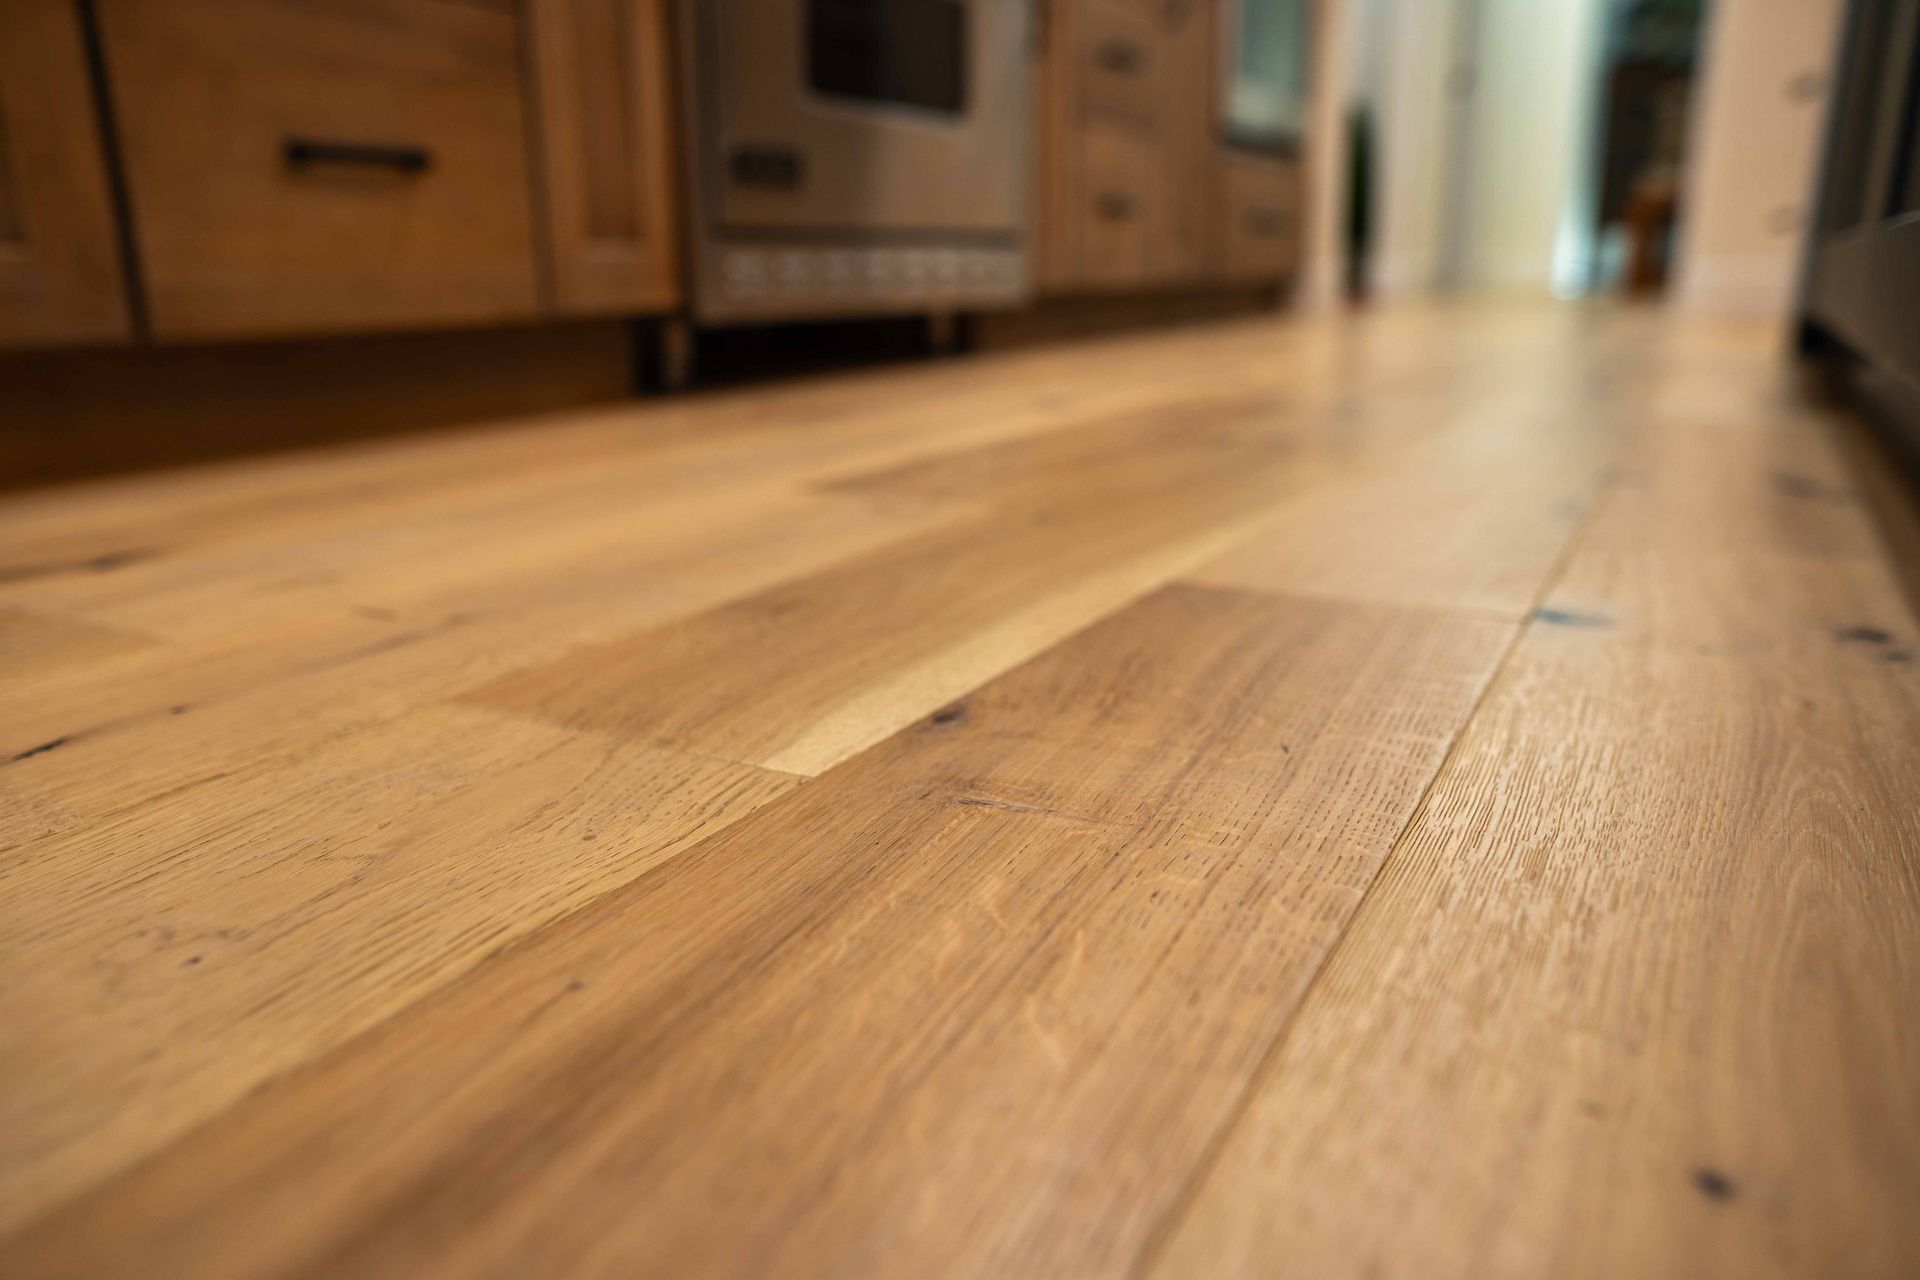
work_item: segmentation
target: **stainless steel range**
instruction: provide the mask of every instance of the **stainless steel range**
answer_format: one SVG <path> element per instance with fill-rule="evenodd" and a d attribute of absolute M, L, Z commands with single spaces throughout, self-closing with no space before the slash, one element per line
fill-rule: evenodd
<path fill-rule="evenodd" d="M 1028 0 L 682 0 L 680 12 L 689 76 L 686 91 L 693 311 L 700 322 L 720 323 L 836 315 L 944 311 L 1017 302 L 1027 291 L 1026 101 Z"/>

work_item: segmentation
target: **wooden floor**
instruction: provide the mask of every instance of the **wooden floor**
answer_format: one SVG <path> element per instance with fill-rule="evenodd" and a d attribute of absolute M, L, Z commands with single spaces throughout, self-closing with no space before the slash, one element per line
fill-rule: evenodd
<path fill-rule="evenodd" d="M 19 1276 L 1891 1277 L 1920 1270 L 1920 633 L 1839 420 L 1804 399 L 1763 335 L 1624 311 L 1481 306 L 1388 312 L 1359 322 L 1252 322 L 736 390 L 0 499 L 0 991 L 0 1274 Z"/>

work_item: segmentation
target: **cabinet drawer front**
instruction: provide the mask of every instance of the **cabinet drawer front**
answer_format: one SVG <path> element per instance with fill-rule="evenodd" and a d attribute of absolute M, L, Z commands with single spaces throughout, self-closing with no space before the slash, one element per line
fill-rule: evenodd
<path fill-rule="evenodd" d="M 1118 114 L 1147 126 L 1157 125 L 1165 111 L 1170 75 L 1168 44 L 1152 15 L 1143 7 L 1109 3 L 1087 6 L 1080 45 L 1082 103 L 1090 110 Z"/>
<path fill-rule="evenodd" d="M 537 309 L 517 19 L 508 0 L 98 0 L 102 33 L 134 213 L 134 228 L 155 335 L 178 339 L 404 327 L 527 317 Z"/>
<path fill-rule="evenodd" d="M 1165 221 L 1158 151 L 1150 138 L 1109 122 L 1089 121 L 1083 136 L 1085 180 L 1083 184 L 1081 283 L 1093 286 L 1124 286 L 1149 282 L 1159 269 L 1165 235 Z"/>
<path fill-rule="evenodd" d="M 1221 229 L 1226 275 L 1241 279 L 1275 279 L 1286 276 L 1297 267 L 1302 244 L 1302 199 L 1298 166 L 1291 162 L 1237 159 L 1229 162 L 1224 177 L 1222 214 L 1226 223 Z"/>

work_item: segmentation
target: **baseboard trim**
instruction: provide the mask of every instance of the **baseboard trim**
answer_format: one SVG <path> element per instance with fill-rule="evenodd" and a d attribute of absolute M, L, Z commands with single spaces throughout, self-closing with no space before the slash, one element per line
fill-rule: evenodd
<path fill-rule="evenodd" d="M 0 354 L 0 491 L 292 448 L 302 448 L 617 400 L 631 393 L 634 377 L 632 326 L 624 321 L 597 321 L 510 328 L 285 342 L 253 342 L 204 346 L 99 348 Z"/>

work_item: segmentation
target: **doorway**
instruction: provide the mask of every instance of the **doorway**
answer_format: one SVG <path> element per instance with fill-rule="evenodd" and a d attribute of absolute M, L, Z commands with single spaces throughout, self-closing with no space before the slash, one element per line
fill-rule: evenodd
<path fill-rule="evenodd" d="M 1598 71 L 1590 241 L 1584 292 L 1646 298 L 1661 297 L 1674 276 L 1679 222 L 1684 215 L 1682 180 L 1707 0 L 1607 0 Z"/>

